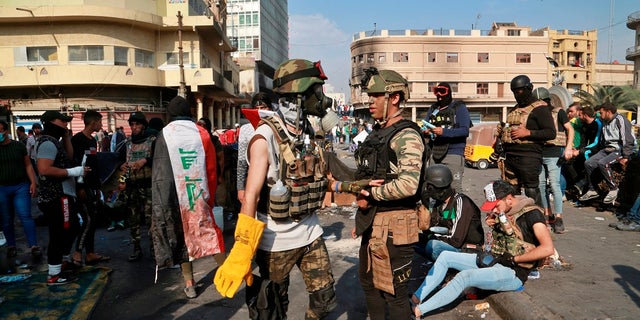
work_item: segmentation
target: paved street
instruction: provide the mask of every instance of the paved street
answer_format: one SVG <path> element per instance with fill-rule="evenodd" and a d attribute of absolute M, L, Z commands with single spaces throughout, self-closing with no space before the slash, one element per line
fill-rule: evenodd
<path fill-rule="evenodd" d="M 492 294 L 484 300 L 467 300 L 446 311 L 429 317 L 435 319 L 459 319 L 636 319 L 640 311 L 640 233 L 616 231 L 606 225 L 614 220 L 610 212 L 598 212 L 592 207 L 575 208 L 565 201 L 564 209 L 567 233 L 553 236 L 555 245 L 561 255 L 571 266 L 562 272 L 543 268 L 541 279 L 528 281 L 523 292 Z M 148 241 L 142 241 L 146 255 L 141 261 L 132 263 L 125 261 L 131 252 L 128 230 L 109 232 L 101 228 L 96 235 L 96 252 L 111 256 L 112 260 L 104 265 L 113 269 L 107 289 L 95 309 L 92 319 L 225 319 L 249 319 L 244 300 L 244 287 L 231 299 L 223 299 L 211 284 L 217 263 L 211 258 L 197 260 L 194 266 L 199 295 L 197 299 L 187 300 L 184 295 L 182 279 L 179 268 L 159 271 L 158 280 L 154 285 L 155 269 L 148 252 Z M 364 297 L 357 278 L 357 249 L 360 241 L 349 238 L 353 208 L 344 207 L 325 211 L 321 215 L 335 276 L 339 306 L 328 319 L 366 319 Z M 482 198 L 482 187 L 499 174 L 495 168 L 484 171 L 466 168 L 464 186 L 466 193 L 479 204 Z M 291 277 L 289 319 L 302 319 L 308 301 L 300 275 L 296 270 Z M 225 237 L 228 251 L 231 246 L 233 226 L 227 223 Z M 486 300 L 490 305 L 489 311 L 476 311 L 473 306 Z M 418 263 L 411 286 L 417 286 L 422 269 Z M 38 227 L 41 244 L 46 245 L 46 228 Z"/>

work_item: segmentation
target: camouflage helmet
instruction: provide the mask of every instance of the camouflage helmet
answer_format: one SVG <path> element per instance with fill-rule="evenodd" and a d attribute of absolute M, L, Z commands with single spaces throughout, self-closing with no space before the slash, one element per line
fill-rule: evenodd
<path fill-rule="evenodd" d="M 324 84 L 324 80 L 328 79 L 324 73 L 321 66 L 320 61 L 314 62 L 302 59 L 292 59 L 281 63 L 276 70 L 273 82 L 274 86 L 274 92 L 281 94 L 286 93 L 303 93 L 315 83 Z"/>
<path fill-rule="evenodd" d="M 362 79 L 362 85 L 363 91 L 369 94 L 372 93 L 391 93 L 402 92 L 405 100 L 409 99 L 408 81 L 398 73 L 392 70 L 378 70 L 374 67 L 363 70 L 365 74 Z"/>

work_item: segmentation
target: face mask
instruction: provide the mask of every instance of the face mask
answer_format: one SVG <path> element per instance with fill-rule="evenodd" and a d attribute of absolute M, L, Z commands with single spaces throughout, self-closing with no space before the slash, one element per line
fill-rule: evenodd
<path fill-rule="evenodd" d="M 5 135 L 4 133 L 0 133 L 0 143 L 4 142 L 5 140 Z"/>
<path fill-rule="evenodd" d="M 328 132 L 332 128 L 339 122 L 339 118 L 337 114 L 330 109 L 333 105 L 333 99 L 325 96 L 321 85 L 317 84 L 312 87 L 310 94 L 305 99 L 303 103 L 303 110 L 306 115 L 312 115 L 321 118 L 321 125 L 324 132 Z"/>
<path fill-rule="evenodd" d="M 431 198 L 437 201 L 438 202 L 443 202 L 451 196 L 453 195 L 453 191 L 452 187 L 438 188 L 430 184 L 428 184 L 426 188 L 424 190 L 424 196 Z"/>
<path fill-rule="evenodd" d="M 55 124 L 50 122 L 46 122 L 45 124 L 44 122 L 44 131 L 46 135 L 49 135 L 55 138 L 59 138 L 63 136 L 67 130 L 67 128 L 65 127 L 61 127 Z"/>
<path fill-rule="evenodd" d="M 531 90 L 527 88 L 523 88 L 523 90 L 519 93 L 518 93 L 514 91 L 514 97 L 516 101 L 519 105 L 527 105 L 532 96 L 532 90 Z"/>

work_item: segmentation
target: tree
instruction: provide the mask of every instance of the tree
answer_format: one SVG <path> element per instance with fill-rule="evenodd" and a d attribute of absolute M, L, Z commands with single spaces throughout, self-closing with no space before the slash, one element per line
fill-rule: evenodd
<path fill-rule="evenodd" d="M 638 105 L 640 105 L 640 90 L 637 90 L 630 86 L 603 86 L 598 84 L 591 85 L 594 90 L 593 94 L 583 90 L 579 90 L 573 94 L 580 101 L 583 106 L 591 106 L 595 108 L 605 102 L 611 102 L 620 109 L 635 111 Z"/>

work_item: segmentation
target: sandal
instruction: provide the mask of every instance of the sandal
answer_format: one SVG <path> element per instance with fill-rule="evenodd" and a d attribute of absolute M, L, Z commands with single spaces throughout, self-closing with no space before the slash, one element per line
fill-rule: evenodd
<path fill-rule="evenodd" d="M 110 259 L 111 258 L 107 256 L 103 256 L 95 253 L 89 253 L 85 258 L 86 263 L 89 264 L 95 264 L 101 262 L 109 261 Z"/>

